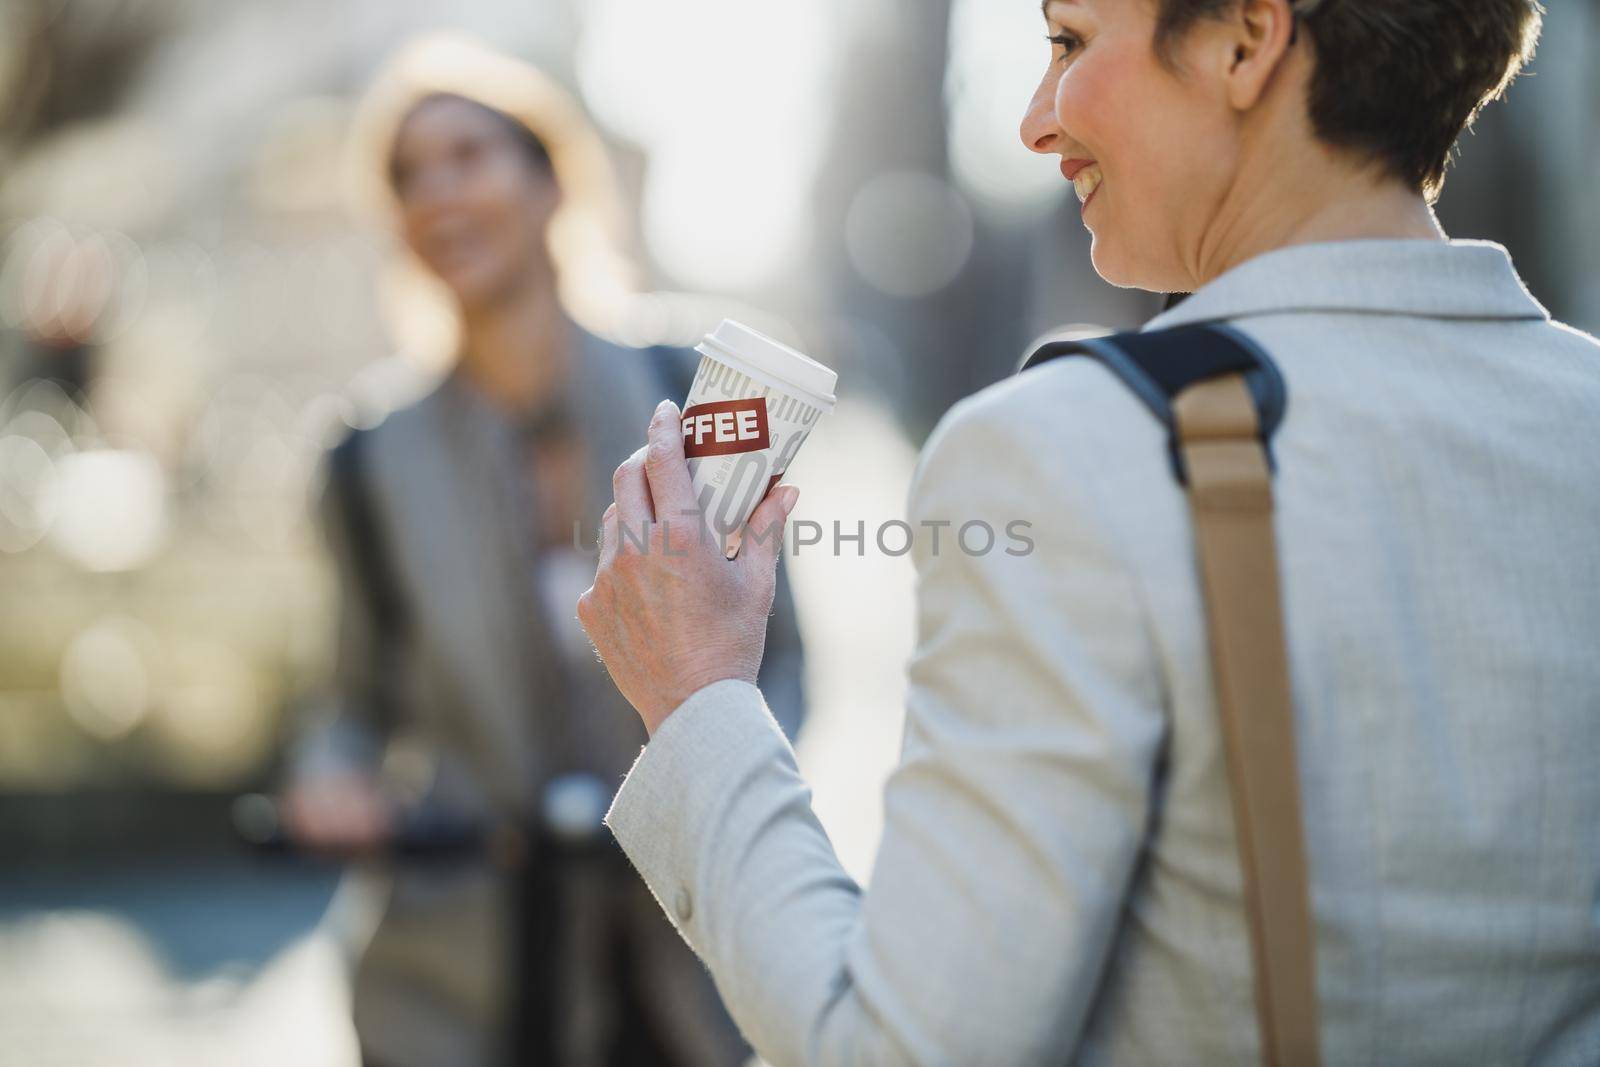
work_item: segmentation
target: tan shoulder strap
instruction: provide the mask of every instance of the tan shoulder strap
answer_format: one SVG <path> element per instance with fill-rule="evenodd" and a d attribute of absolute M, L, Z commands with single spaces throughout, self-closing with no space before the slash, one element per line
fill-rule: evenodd
<path fill-rule="evenodd" d="M 1252 950 L 1255 990 L 1264 1061 L 1270 1067 L 1316 1067 L 1320 1063 L 1314 939 L 1298 779 L 1298 767 L 1273 520 L 1274 504 L 1270 469 L 1259 433 L 1257 410 L 1242 375 L 1236 373 L 1199 382 L 1180 392 L 1173 405 L 1190 503 L 1207 616 L 1218 706 L 1229 774 Z"/>

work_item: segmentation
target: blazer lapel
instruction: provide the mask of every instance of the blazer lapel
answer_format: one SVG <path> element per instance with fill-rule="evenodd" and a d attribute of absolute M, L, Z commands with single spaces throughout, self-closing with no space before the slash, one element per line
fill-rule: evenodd
<path fill-rule="evenodd" d="M 394 435 L 393 447 L 374 452 L 384 458 L 382 476 L 403 563 L 424 606 L 414 614 L 463 695 L 463 707 L 450 710 L 468 721 L 453 728 L 474 752 L 474 765 L 487 772 L 488 784 L 501 801 L 521 807 L 529 800 L 542 761 L 532 733 L 523 668 L 528 656 L 518 645 L 522 631 L 511 610 L 527 586 L 527 570 L 507 567 L 501 506 L 505 503 L 491 485 L 498 469 L 487 426 L 469 415 L 457 380 L 449 379 Z"/>

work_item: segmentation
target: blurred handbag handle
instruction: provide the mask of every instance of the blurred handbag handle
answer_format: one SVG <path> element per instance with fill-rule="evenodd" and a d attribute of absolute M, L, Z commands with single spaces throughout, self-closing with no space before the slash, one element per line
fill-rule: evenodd
<path fill-rule="evenodd" d="M 1240 859 L 1263 1062 L 1272 1067 L 1319 1067 L 1320 1057 L 1314 926 L 1303 834 L 1297 753 L 1274 524 L 1272 435 L 1282 420 L 1288 393 L 1275 363 L 1246 336 L 1223 324 L 1203 324 L 1158 331 L 1060 341 L 1045 345 L 1027 359 L 1022 370 L 1065 356 L 1086 355 L 1097 359 L 1127 385 L 1167 428 L 1172 469 L 1189 500 Z"/>

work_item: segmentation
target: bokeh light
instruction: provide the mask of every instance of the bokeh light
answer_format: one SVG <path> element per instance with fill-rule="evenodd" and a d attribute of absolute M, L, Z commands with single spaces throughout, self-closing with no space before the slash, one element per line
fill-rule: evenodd
<path fill-rule="evenodd" d="M 0 551 L 11 553 L 24 551 L 39 541 L 48 529 L 53 513 L 52 489 L 55 472 L 54 462 L 42 446 L 30 437 L 13 433 L 0 436 Z"/>
<path fill-rule="evenodd" d="M 188 787 L 224 786 L 234 781 L 258 759 L 274 733 L 271 710 L 252 664 L 229 642 L 203 634 L 185 634 L 169 638 L 159 705 L 150 716 L 151 738 L 162 746 L 173 779 Z"/>
<path fill-rule="evenodd" d="M 148 453 L 126 450 L 96 449 L 67 455 L 59 463 L 47 497 L 47 506 L 55 518 L 50 530 L 51 541 L 63 554 L 89 571 L 110 572 L 131 570 L 150 560 L 163 545 L 167 529 L 167 478 L 157 459 Z"/>
<path fill-rule="evenodd" d="M 114 741 L 128 734 L 142 722 L 149 711 L 153 685 L 151 660 L 156 643 L 148 628 L 132 618 L 113 616 L 100 619 L 73 638 L 62 657 L 60 672 L 61 697 L 74 722 L 99 741 Z"/>
<path fill-rule="evenodd" d="M 974 218 L 964 196 L 937 176 L 913 172 L 889 172 L 874 177 L 857 192 L 846 216 L 845 237 L 850 262 L 863 279 L 886 295 L 910 298 L 931 295 L 954 281 L 968 260 L 974 244 Z"/>

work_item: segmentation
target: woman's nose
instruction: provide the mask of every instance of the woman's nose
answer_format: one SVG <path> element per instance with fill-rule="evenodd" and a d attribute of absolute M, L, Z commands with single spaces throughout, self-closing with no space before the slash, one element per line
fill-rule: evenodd
<path fill-rule="evenodd" d="M 420 168 L 415 178 L 414 189 L 419 199 L 429 201 L 448 201 L 457 193 L 460 182 L 460 176 L 458 168 L 448 165 L 435 164 Z"/>
<path fill-rule="evenodd" d="M 1055 98 L 1056 80 L 1047 71 L 1030 102 L 1020 129 L 1022 141 L 1028 149 L 1037 153 L 1048 154 L 1055 151 L 1062 132 L 1057 121 L 1054 104 Z"/>

